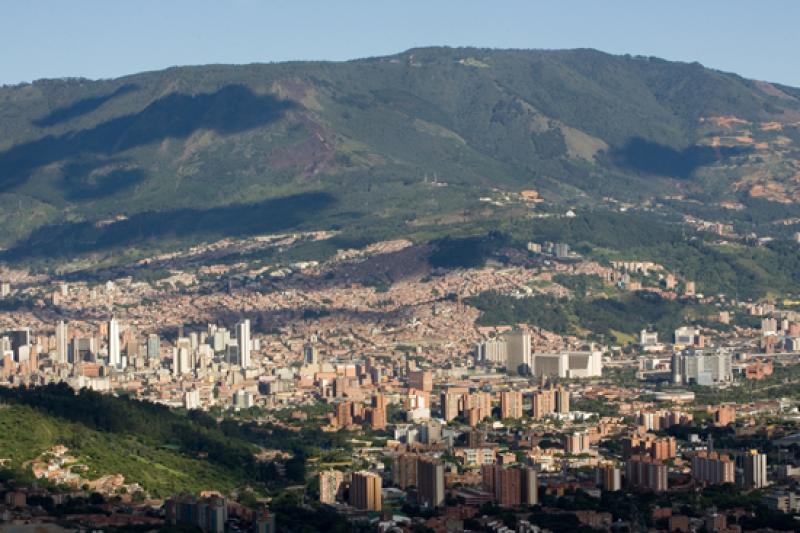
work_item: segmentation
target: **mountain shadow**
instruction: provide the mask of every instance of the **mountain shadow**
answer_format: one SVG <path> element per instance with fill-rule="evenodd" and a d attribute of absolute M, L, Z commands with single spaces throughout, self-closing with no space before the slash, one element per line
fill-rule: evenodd
<path fill-rule="evenodd" d="M 15 260 L 37 257 L 54 258 L 80 253 L 104 251 L 161 240 L 187 241 L 210 240 L 228 237 L 237 237 L 290 230 L 295 228 L 313 216 L 333 206 L 337 201 L 331 194 L 320 192 L 310 192 L 248 204 L 240 204 L 204 209 L 194 209 L 188 208 L 162 212 L 145 212 L 134 215 L 127 219 L 105 225 L 98 224 L 90 221 L 49 225 L 36 230 L 24 242 L 0 254 L 0 259 Z"/>
<path fill-rule="evenodd" d="M 44 117 L 30 121 L 31 123 L 41 128 L 53 126 L 79 117 L 90 113 L 97 109 L 107 102 L 113 99 L 138 90 L 139 86 L 135 84 L 126 84 L 121 86 L 112 92 L 106 95 L 91 97 L 80 100 L 70 105 L 56 109 Z"/>
<path fill-rule="evenodd" d="M 609 154 L 613 163 L 626 170 L 631 170 L 636 172 L 677 178 L 685 180 L 690 179 L 695 170 L 699 168 L 733 156 L 748 153 L 751 149 L 744 147 L 726 147 L 694 146 L 679 150 L 638 137 L 628 140 L 624 147 L 612 149 Z"/>
<path fill-rule="evenodd" d="M 65 165 L 62 170 L 63 180 L 59 183 L 65 194 L 66 198 L 73 201 L 91 200 L 109 196 L 135 185 L 145 180 L 147 176 L 143 170 L 132 166 L 126 159 L 100 159 L 87 162 L 72 162 Z"/>
<path fill-rule="evenodd" d="M 144 145 L 159 142 L 167 138 L 185 138 L 199 130 L 211 130 L 223 134 L 230 134 L 256 128 L 280 119 L 286 111 L 296 106 L 293 102 L 279 99 L 271 95 L 258 95 L 242 85 L 228 85 L 213 93 L 191 95 L 172 93 L 151 103 L 140 112 L 112 119 L 90 129 L 66 133 L 59 136 L 47 136 L 37 140 L 17 145 L 0 154 L 0 186 L 6 189 L 23 183 L 34 169 L 56 162 L 87 155 L 110 156 Z"/>

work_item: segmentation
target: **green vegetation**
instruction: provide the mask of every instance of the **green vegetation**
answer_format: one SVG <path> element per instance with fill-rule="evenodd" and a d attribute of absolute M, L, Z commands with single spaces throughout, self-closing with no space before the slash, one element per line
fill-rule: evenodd
<path fill-rule="evenodd" d="M 93 264 L 125 262 L 151 252 L 222 237 L 311 229 L 340 229 L 345 239 L 363 241 L 402 235 L 425 241 L 450 235 L 470 236 L 503 226 L 535 229 L 530 235 L 553 235 L 563 242 L 622 253 L 650 252 L 714 292 L 751 276 L 743 290 L 762 293 L 776 273 L 769 265 L 787 254 L 774 248 L 729 252 L 704 242 L 688 243 L 677 227 L 640 227 L 638 217 L 628 213 L 602 220 L 525 219 L 531 209 L 517 205 L 493 207 L 478 198 L 534 188 L 548 200 L 545 209 L 586 208 L 607 197 L 640 203 L 656 196 L 683 194 L 688 200 L 664 207 L 680 214 L 688 211 L 691 199 L 741 200 L 734 183 L 755 164 L 770 165 L 777 180 L 792 177 L 790 159 L 777 151 L 766 151 L 778 163 L 750 161 L 748 149 L 714 149 L 696 144 L 712 133 L 700 118 L 731 115 L 751 121 L 780 119 L 800 110 L 797 101 L 764 92 L 754 82 L 692 64 L 674 63 L 651 58 L 607 55 L 593 50 L 535 51 L 427 48 L 385 57 L 338 63 L 320 62 L 175 68 L 112 80 L 48 80 L 0 88 L 0 198 L 3 258 L 52 268 L 79 254 L 95 254 Z M 790 204 L 753 202 L 753 218 L 720 211 L 719 217 L 736 222 L 738 230 L 785 231 L 772 223 L 797 211 Z M 780 272 L 775 287 L 788 287 L 796 271 Z M 753 128 L 758 141 L 772 141 L 778 134 Z M 308 254 L 323 256 L 332 252 L 323 245 L 309 245 Z M 792 141 L 800 138 L 792 125 L 779 134 Z M 628 239 L 635 232 L 669 238 Z M 447 266 L 451 260 L 440 255 L 433 259 Z"/>
<path fill-rule="evenodd" d="M 127 482 L 137 482 L 154 496 L 165 496 L 182 491 L 199 492 L 203 490 L 215 489 L 227 492 L 245 483 L 245 479 L 240 472 L 175 450 L 135 435 L 124 435 L 90 429 L 85 425 L 66 421 L 22 405 L 12 405 L 0 409 L 0 456 L 11 460 L 11 466 L 22 469 L 24 463 L 34 459 L 57 444 L 68 446 L 70 455 L 89 468 L 82 476 L 93 480 L 103 475 L 117 473 L 122 474 Z"/>
<path fill-rule="evenodd" d="M 312 455 L 318 457 L 332 450 L 348 449 L 347 434 L 328 434 L 315 427 L 296 432 L 275 426 L 225 419 L 220 422 L 205 413 L 197 411 L 182 414 L 159 405 L 82 390 L 78 395 L 64 384 L 28 389 L 0 389 L 0 458 L 10 458 L 12 468 L 24 470 L 24 464 L 57 444 L 68 446 L 71 454 L 88 466 L 90 478 L 117 473 L 123 474 L 128 482 L 137 482 L 153 494 L 162 496 L 182 491 L 219 490 L 226 492 L 249 484 L 263 491 L 280 491 L 288 485 L 304 484 L 306 480 L 306 459 Z M 285 477 L 277 475 L 277 466 L 272 462 L 259 462 L 254 458 L 259 447 L 284 450 L 293 455 L 283 462 Z"/>
<path fill-rule="evenodd" d="M 467 299 L 467 303 L 483 311 L 477 322 L 481 325 L 496 325 L 525 323 L 561 334 L 575 334 L 585 329 L 596 335 L 604 335 L 617 338 L 620 333 L 636 337 L 643 328 L 659 331 L 663 338 L 668 338 L 677 327 L 696 321 L 709 312 L 705 307 L 692 303 L 665 299 L 656 293 L 644 291 L 620 294 L 614 298 L 597 297 L 562 299 L 547 295 L 518 298 L 491 292 Z"/>

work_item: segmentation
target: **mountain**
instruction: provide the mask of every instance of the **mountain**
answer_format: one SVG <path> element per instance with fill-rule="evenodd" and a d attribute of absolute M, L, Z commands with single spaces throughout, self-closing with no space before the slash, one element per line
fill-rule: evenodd
<path fill-rule="evenodd" d="M 795 216 L 793 202 L 800 200 L 800 89 L 746 79 L 700 66 L 648 57 L 615 56 L 588 49 L 549 51 L 425 48 L 390 56 L 349 61 L 179 67 L 111 80 L 63 79 L 0 87 L 0 244 L 6 248 L 5 259 L 57 258 L 123 248 L 156 249 L 187 242 L 299 229 L 340 229 L 356 234 L 389 235 L 408 234 L 508 215 L 509 211 L 480 199 L 535 188 L 550 206 L 595 207 L 609 199 L 634 205 L 662 204 L 679 213 L 713 213 L 717 218 L 755 226 Z"/>

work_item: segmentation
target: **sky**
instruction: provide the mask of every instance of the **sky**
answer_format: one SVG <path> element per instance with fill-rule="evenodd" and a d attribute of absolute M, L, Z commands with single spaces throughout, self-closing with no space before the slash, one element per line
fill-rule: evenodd
<path fill-rule="evenodd" d="M 127 0 L 1 0 L 0 5 L 0 84 L 11 84 L 43 78 L 73 77 L 108 78 L 177 65 L 267 62 L 294 60 L 341 60 L 396 53 L 414 47 L 435 45 L 546 49 L 591 47 L 611 53 L 648 55 L 682 61 L 698 61 L 707 66 L 752 78 L 800 86 L 800 3 L 796 0 L 561 0 L 482 0 L 360 0 Z"/>

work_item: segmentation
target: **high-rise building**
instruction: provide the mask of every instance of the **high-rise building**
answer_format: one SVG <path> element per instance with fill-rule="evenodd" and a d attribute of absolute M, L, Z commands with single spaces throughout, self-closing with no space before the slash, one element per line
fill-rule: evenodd
<path fill-rule="evenodd" d="M 444 466 L 440 460 L 426 457 L 417 461 L 417 476 L 418 502 L 422 507 L 433 508 L 442 506 L 444 502 Z"/>
<path fill-rule="evenodd" d="M 411 486 L 417 486 L 417 463 L 421 457 L 416 453 L 402 453 L 394 459 L 392 467 L 392 478 L 395 485 L 404 490 Z"/>
<path fill-rule="evenodd" d="M 506 365 L 507 373 L 514 375 L 527 375 L 533 372 L 533 365 L 531 351 L 531 336 L 529 332 L 521 329 L 516 329 L 505 335 L 506 347 Z"/>
<path fill-rule="evenodd" d="M 767 455 L 760 453 L 756 450 L 749 450 L 740 458 L 743 474 L 741 480 L 743 486 L 747 488 L 762 488 L 768 485 L 767 472 Z"/>
<path fill-rule="evenodd" d="M 328 470 L 319 472 L 319 481 L 320 503 L 331 504 L 336 503 L 341 494 L 344 481 L 344 475 L 341 471 L 335 470 Z"/>
<path fill-rule="evenodd" d="M 359 509 L 371 511 L 381 511 L 382 507 L 382 499 L 381 490 L 382 486 L 381 477 L 377 474 L 366 471 L 353 472 L 351 482 L 349 495 L 350 505 Z"/>
<path fill-rule="evenodd" d="M 319 365 L 319 356 L 318 351 L 316 347 L 309 343 L 305 345 L 303 350 L 304 358 L 304 363 L 307 365 Z"/>
<path fill-rule="evenodd" d="M 617 491 L 621 490 L 621 470 L 613 464 L 606 464 L 598 467 L 596 473 L 597 477 L 596 482 L 603 490 L 610 491 Z"/>
<path fill-rule="evenodd" d="M 534 393 L 532 397 L 532 418 L 539 420 L 555 412 L 556 400 L 555 390 L 551 389 L 545 389 Z"/>
<path fill-rule="evenodd" d="M 538 505 L 538 475 L 535 469 L 529 467 L 515 466 L 510 467 L 494 464 L 481 466 L 482 482 L 484 490 L 493 494 L 498 506 L 511 507 L 522 505 Z"/>
<path fill-rule="evenodd" d="M 477 344 L 475 350 L 475 356 L 477 361 L 496 363 L 496 364 L 506 366 L 507 362 L 507 341 L 503 338 L 498 338 L 494 339 L 490 339 Z"/>
<path fill-rule="evenodd" d="M 633 455 L 626 463 L 626 479 L 631 488 L 641 488 L 651 490 L 657 492 L 663 492 L 667 490 L 667 466 L 662 461 L 654 459 L 648 455 Z"/>
<path fill-rule="evenodd" d="M 722 484 L 735 482 L 735 463 L 729 456 L 711 452 L 701 451 L 692 457 L 692 475 L 693 479 L 700 483 L 709 484 Z"/>
<path fill-rule="evenodd" d="M 68 343 L 68 329 L 67 324 L 63 321 L 59 321 L 56 327 L 55 338 L 56 336 L 56 350 L 55 355 L 56 363 L 61 364 L 66 364 L 69 362 Z"/>
<path fill-rule="evenodd" d="M 510 418 L 515 419 L 523 417 L 523 399 L 521 391 L 503 391 L 501 394 L 501 418 L 505 419 Z"/>
<path fill-rule="evenodd" d="M 525 505 L 538 505 L 539 502 L 538 497 L 538 473 L 534 468 L 528 467 L 522 467 L 522 503 Z"/>
<path fill-rule="evenodd" d="M 570 409 L 570 390 L 560 385 L 554 389 L 555 399 L 555 405 L 554 409 L 556 413 L 560 413 L 562 414 L 569 413 Z"/>
<path fill-rule="evenodd" d="M 409 372 L 408 384 L 410 388 L 427 392 L 431 392 L 433 389 L 433 385 L 432 372 L 428 371 L 419 370 Z"/>
<path fill-rule="evenodd" d="M 147 341 L 147 357 L 151 359 L 158 359 L 160 356 L 160 339 L 157 334 L 153 333 L 148 336 Z"/>
<path fill-rule="evenodd" d="M 237 342 L 239 361 L 240 365 L 243 369 L 250 368 L 251 362 L 251 349 L 250 326 L 250 321 L 248 318 L 237 324 L 236 328 L 237 336 Z"/>
<path fill-rule="evenodd" d="M 190 341 L 187 337 L 182 337 L 177 339 L 175 348 L 173 350 L 173 375 L 178 376 L 192 372 L 190 357 L 191 355 Z"/>
<path fill-rule="evenodd" d="M 729 383 L 733 382 L 732 365 L 732 354 L 725 352 L 703 352 L 674 354 L 672 358 L 672 370 L 673 382 L 687 384 L 712 385 L 722 383 Z"/>
<path fill-rule="evenodd" d="M 451 387 L 441 393 L 441 399 L 442 417 L 447 421 L 455 419 L 464 410 L 466 401 L 464 400 L 468 394 L 468 389 L 461 387 Z"/>
<path fill-rule="evenodd" d="M 119 324 L 115 317 L 112 317 L 108 324 L 108 339 L 107 343 L 108 347 L 108 364 L 113 367 L 122 368 L 122 361 L 120 347 L 120 343 Z"/>

